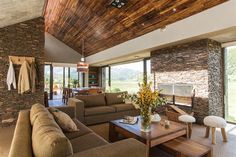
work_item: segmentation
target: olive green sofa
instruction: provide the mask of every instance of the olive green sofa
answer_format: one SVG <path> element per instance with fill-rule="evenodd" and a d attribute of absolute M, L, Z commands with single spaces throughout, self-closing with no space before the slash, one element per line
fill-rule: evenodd
<path fill-rule="evenodd" d="M 87 125 L 95 124 L 100 123 L 107 122 L 113 120 L 122 118 L 125 116 L 135 116 L 139 115 L 139 111 L 135 108 L 133 104 L 129 103 L 125 103 L 125 102 L 121 96 L 124 92 L 121 92 L 117 93 L 106 93 L 94 95 L 84 95 L 76 96 L 73 98 L 69 98 L 68 102 L 68 106 L 75 106 L 77 109 L 77 118 L 83 123 Z"/>
<path fill-rule="evenodd" d="M 68 114 L 72 118 L 74 122 L 78 127 L 79 131 L 67 133 L 68 132 L 63 132 L 48 109 L 41 105 L 37 104 L 37 106 L 30 110 L 26 110 L 20 111 L 15 130 L 10 150 L 9 157 L 65 157 L 118 157 L 122 156 L 127 157 L 144 157 L 146 149 L 145 150 L 145 145 L 134 139 L 130 139 L 124 140 L 114 143 L 109 143 L 76 119 L 76 111 L 75 107 L 68 106 L 64 107 L 59 107 L 58 109 Z"/>

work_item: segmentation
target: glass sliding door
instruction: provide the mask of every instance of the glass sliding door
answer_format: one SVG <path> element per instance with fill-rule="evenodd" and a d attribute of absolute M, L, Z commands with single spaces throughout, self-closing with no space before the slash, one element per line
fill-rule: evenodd
<path fill-rule="evenodd" d="M 73 67 L 71 67 L 70 70 L 70 87 L 72 88 L 76 88 L 80 86 L 81 86 L 81 82 L 78 81 L 82 78 L 79 79 L 78 72 L 77 73 L 77 68 Z"/>
<path fill-rule="evenodd" d="M 69 69 L 71 68 L 67 67 L 64 67 L 64 86 L 65 88 L 69 88 L 69 83 L 70 81 L 69 80 L 69 75 L 70 77 L 69 73 Z"/>
<path fill-rule="evenodd" d="M 62 98 L 62 94 L 63 86 L 65 82 L 64 81 L 64 67 L 53 67 L 53 99 L 60 99 Z"/>
<path fill-rule="evenodd" d="M 44 68 L 44 91 L 47 92 L 49 97 L 47 98 L 50 99 L 51 87 L 50 83 L 51 81 L 51 67 L 50 66 L 52 65 L 45 65 Z"/>
<path fill-rule="evenodd" d="M 236 123 L 236 46 L 231 46 L 233 47 L 228 47 L 226 48 L 224 56 L 225 60 L 225 99 L 225 117 L 227 120 L 227 121 Z"/>
<path fill-rule="evenodd" d="M 44 69 L 44 88 L 46 92 L 48 92 L 50 101 L 51 100 L 60 99 L 62 99 L 63 88 L 74 88 L 79 87 L 83 85 L 83 77 L 82 73 L 78 73 L 76 67 L 64 66 L 56 66 L 50 65 L 45 64 Z"/>

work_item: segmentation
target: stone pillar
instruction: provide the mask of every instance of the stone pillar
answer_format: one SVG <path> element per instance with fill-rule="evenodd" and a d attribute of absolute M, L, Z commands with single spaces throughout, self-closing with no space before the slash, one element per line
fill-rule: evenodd
<path fill-rule="evenodd" d="M 209 74 L 208 76 L 209 96 L 209 115 L 214 115 L 218 116 L 223 117 L 224 113 L 224 108 L 223 95 L 224 97 L 223 90 L 223 60 L 221 44 L 217 42 L 212 40 L 208 40 L 208 56 L 209 54 L 208 61 L 208 70 Z"/>
<path fill-rule="evenodd" d="M 155 83 L 184 83 L 193 85 L 196 93 L 195 98 L 193 110 L 197 119 L 197 123 L 201 123 L 204 117 L 208 115 L 214 115 L 223 116 L 223 91 L 222 84 L 223 86 L 222 75 L 222 65 L 221 46 L 218 42 L 208 39 L 201 40 L 195 41 L 161 49 L 156 50 L 151 53 L 151 64 L 152 70 L 155 74 L 156 78 Z M 191 109 L 188 107 L 182 107 L 183 109 L 187 110 Z"/>

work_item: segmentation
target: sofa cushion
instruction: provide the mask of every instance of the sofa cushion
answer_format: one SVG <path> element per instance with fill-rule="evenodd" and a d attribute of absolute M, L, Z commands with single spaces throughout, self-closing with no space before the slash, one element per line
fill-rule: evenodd
<path fill-rule="evenodd" d="M 89 134 L 84 135 L 71 140 L 70 141 L 72 145 L 73 149 L 74 154 L 75 153 L 79 152 L 93 148 L 101 146 L 108 144 L 108 142 L 104 140 L 104 139 L 97 135 L 93 133 L 89 133 Z"/>
<path fill-rule="evenodd" d="M 107 105 L 120 104 L 125 102 L 126 101 L 122 98 L 122 94 L 123 94 L 128 92 L 120 92 L 116 93 L 105 93 Z"/>
<path fill-rule="evenodd" d="M 76 119 L 73 119 L 74 122 L 79 130 L 80 131 L 74 132 L 67 132 L 66 131 L 65 136 L 69 139 L 77 138 L 78 137 L 92 132 L 90 129 L 80 122 L 75 118 Z"/>
<path fill-rule="evenodd" d="M 52 116 L 47 109 L 45 110 L 40 112 L 34 122 L 32 128 L 33 126 L 32 133 L 32 146 L 34 154 L 34 156 L 53 157 L 57 156 L 60 157 L 68 156 L 73 154 L 73 151 L 72 146 L 69 140 L 63 133 L 59 126 L 57 124 Z"/>
<path fill-rule="evenodd" d="M 76 98 L 83 101 L 86 109 L 87 106 L 88 107 L 104 106 L 106 105 L 105 96 L 105 94 L 99 94 L 95 95 L 80 95 L 76 96 Z"/>
<path fill-rule="evenodd" d="M 30 114 L 30 121 L 32 126 L 34 123 L 34 122 L 38 116 L 46 113 L 47 115 L 47 110 L 46 112 L 47 109 L 41 104 L 37 103 L 35 104 L 31 107 Z M 52 118 L 54 117 L 50 114 L 49 116 Z"/>
<path fill-rule="evenodd" d="M 101 107 L 97 107 L 85 108 L 85 116 L 97 115 L 102 114 L 111 113 L 116 112 L 116 109 L 114 107 L 106 106 L 99 106 Z"/>
<path fill-rule="evenodd" d="M 74 122 L 70 117 L 70 116 L 63 112 L 55 108 L 51 107 L 48 110 L 51 112 L 55 119 L 57 123 L 62 129 L 63 131 L 68 132 L 75 132 L 79 131 L 79 130 Z"/>
<path fill-rule="evenodd" d="M 130 110 L 134 110 L 136 108 L 132 105 L 134 104 L 127 104 L 124 103 L 120 104 L 110 105 L 110 106 L 115 108 L 117 112 Z"/>

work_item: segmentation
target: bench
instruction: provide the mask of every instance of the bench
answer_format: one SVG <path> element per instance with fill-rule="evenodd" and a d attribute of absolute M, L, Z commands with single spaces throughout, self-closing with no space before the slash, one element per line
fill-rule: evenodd
<path fill-rule="evenodd" d="M 213 157 L 212 147 L 205 146 L 193 141 L 194 140 L 190 140 L 183 137 L 180 137 L 173 140 L 166 142 L 162 144 L 161 144 L 160 148 L 166 151 L 171 154 L 172 154 L 176 157 Z"/>

